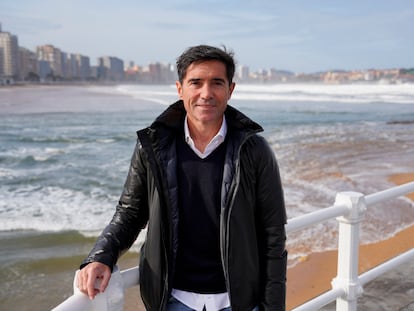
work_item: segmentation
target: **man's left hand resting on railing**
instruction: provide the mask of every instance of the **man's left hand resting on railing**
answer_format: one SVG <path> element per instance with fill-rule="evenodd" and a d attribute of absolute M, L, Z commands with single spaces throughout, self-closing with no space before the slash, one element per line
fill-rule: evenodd
<path fill-rule="evenodd" d="M 81 292 L 87 295 L 90 299 L 94 299 L 97 294 L 104 292 L 109 282 L 111 275 L 111 269 L 106 265 L 99 262 L 92 262 L 79 271 L 77 278 L 77 286 Z"/>

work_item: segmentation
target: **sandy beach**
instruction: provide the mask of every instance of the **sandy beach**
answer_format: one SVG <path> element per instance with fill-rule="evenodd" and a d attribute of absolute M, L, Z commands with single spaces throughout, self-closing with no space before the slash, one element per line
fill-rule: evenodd
<path fill-rule="evenodd" d="M 331 289 L 331 281 L 336 276 L 337 262 L 337 250 L 309 254 L 307 258 L 293 267 L 288 269 L 287 279 L 287 310 L 291 310 L 318 295 Z M 390 239 L 371 244 L 361 245 L 360 250 L 360 259 L 359 272 L 360 274 L 414 247 L 414 225 L 399 232 Z M 126 294 L 126 301 L 124 310 L 128 311 L 137 310 L 145 310 L 144 306 L 139 298 L 139 287 L 129 288 Z M 405 174 L 398 174 L 390 176 L 389 180 L 397 185 L 409 182 L 414 180 L 414 173 L 409 173 Z M 136 259 L 128 258 L 121 260 L 120 267 L 131 267 L 136 265 Z M 414 300 L 414 298 L 405 295 L 405 300 L 399 298 L 401 302 L 401 308 Z M 414 193 L 407 195 L 410 199 L 414 200 Z"/>

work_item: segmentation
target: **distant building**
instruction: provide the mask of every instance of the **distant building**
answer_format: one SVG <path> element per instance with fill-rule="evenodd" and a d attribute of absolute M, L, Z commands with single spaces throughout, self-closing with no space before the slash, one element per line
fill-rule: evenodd
<path fill-rule="evenodd" d="M 66 58 L 65 64 L 66 72 L 65 77 L 70 80 L 75 79 L 78 77 L 78 67 L 76 58 L 74 54 L 68 54 Z"/>
<path fill-rule="evenodd" d="M 62 51 L 58 48 L 57 48 L 52 45 L 45 45 L 41 46 L 38 46 L 36 50 L 37 57 L 39 61 L 46 61 L 48 62 L 50 66 L 50 70 L 51 70 L 49 74 L 50 78 L 55 79 L 57 78 L 60 79 L 64 77 L 63 66 L 63 62 Z"/>
<path fill-rule="evenodd" d="M 289 82 L 292 78 L 294 75 L 292 72 L 284 70 L 278 70 L 274 68 L 271 68 L 269 72 L 269 81 L 272 82 Z"/>
<path fill-rule="evenodd" d="M 18 78 L 19 72 L 19 67 L 18 40 L 17 36 L 13 35 L 8 32 L 2 32 L 0 23 L 0 79 L 5 83 L 11 83 Z"/>
<path fill-rule="evenodd" d="M 98 58 L 98 69 L 97 76 L 98 80 L 111 81 L 122 81 L 124 77 L 124 61 L 116 57 L 106 56 Z"/>
<path fill-rule="evenodd" d="M 161 84 L 170 83 L 174 81 L 174 72 L 172 66 L 169 64 L 164 64 L 157 62 L 155 63 L 151 63 L 149 66 L 149 72 L 150 82 L 152 83 Z"/>
<path fill-rule="evenodd" d="M 248 82 L 250 78 L 250 71 L 249 67 L 244 65 L 239 65 L 236 72 L 236 79 L 237 79 L 242 82 Z"/>
<path fill-rule="evenodd" d="M 86 80 L 91 77 L 91 72 L 90 61 L 89 57 L 81 55 L 82 54 L 68 54 L 65 61 L 66 66 L 67 70 L 67 75 L 65 76 L 67 79 L 76 80 Z"/>
<path fill-rule="evenodd" d="M 91 74 L 90 59 L 89 57 L 83 55 L 77 54 L 76 57 L 79 70 L 79 76 L 81 80 L 85 80 L 89 78 L 90 78 Z"/>
<path fill-rule="evenodd" d="M 90 78 L 93 79 L 97 80 L 99 75 L 99 67 L 97 66 L 91 66 L 90 69 Z"/>
<path fill-rule="evenodd" d="M 135 66 L 135 62 L 133 61 L 129 61 L 128 64 L 128 66 L 125 66 L 127 67 L 123 69 L 126 70 L 136 67 Z"/>
<path fill-rule="evenodd" d="M 124 75 L 125 81 L 141 83 L 142 81 L 141 75 L 142 77 L 142 71 L 140 67 L 133 62 L 132 61 L 128 64 L 130 65 L 124 70 Z"/>
<path fill-rule="evenodd" d="M 50 79 L 50 77 L 52 70 L 49 62 L 45 60 L 38 60 L 38 73 L 40 80 L 40 81 L 44 81 L 48 79 Z"/>
<path fill-rule="evenodd" d="M 38 63 L 36 55 L 37 54 L 24 47 L 19 47 L 19 79 L 25 81 L 38 81 L 39 79 L 38 71 L 39 71 L 38 67 Z"/>

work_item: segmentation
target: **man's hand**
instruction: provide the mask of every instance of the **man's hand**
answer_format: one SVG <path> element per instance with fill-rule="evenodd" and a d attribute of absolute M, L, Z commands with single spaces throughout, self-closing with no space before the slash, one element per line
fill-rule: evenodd
<path fill-rule="evenodd" d="M 77 278 L 77 286 L 79 290 L 88 296 L 92 300 L 99 293 L 104 292 L 109 282 L 111 275 L 111 269 L 107 265 L 97 262 L 92 262 L 79 271 Z"/>

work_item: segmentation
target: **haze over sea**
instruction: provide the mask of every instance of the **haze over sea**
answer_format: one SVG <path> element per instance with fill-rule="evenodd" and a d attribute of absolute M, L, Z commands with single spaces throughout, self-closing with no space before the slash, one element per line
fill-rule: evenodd
<path fill-rule="evenodd" d="M 56 305 L 71 293 L 71 284 L 74 271 L 112 215 L 123 185 L 136 139 L 135 131 L 150 124 L 166 107 L 177 99 L 175 87 L 171 85 L 122 85 L 77 87 L 45 86 L 0 88 L 0 278 L 0 304 L 7 310 L 44 310 Z M 332 205 L 338 191 L 356 191 L 368 194 L 394 186 L 388 180 L 389 174 L 414 172 L 414 84 L 387 85 L 371 84 L 349 85 L 281 84 L 277 85 L 237 85 L 230 103 L 264 127 L 264 134 L 274 150 L 280 165 L 289 218 L 297 216 Z M 363 243 L 385 239 L 400 230 L 414 224 L 413 203 L 404 197 L 374 206 L 369 210 L 362 228 Z M 301 256 L 310 252 L 335 248 L 337 244 L 336 222 L 332 221 L 288 236 L 291 266 Z M 133 247 L 133 251 L 138 251 L 138 244 Z"/>

